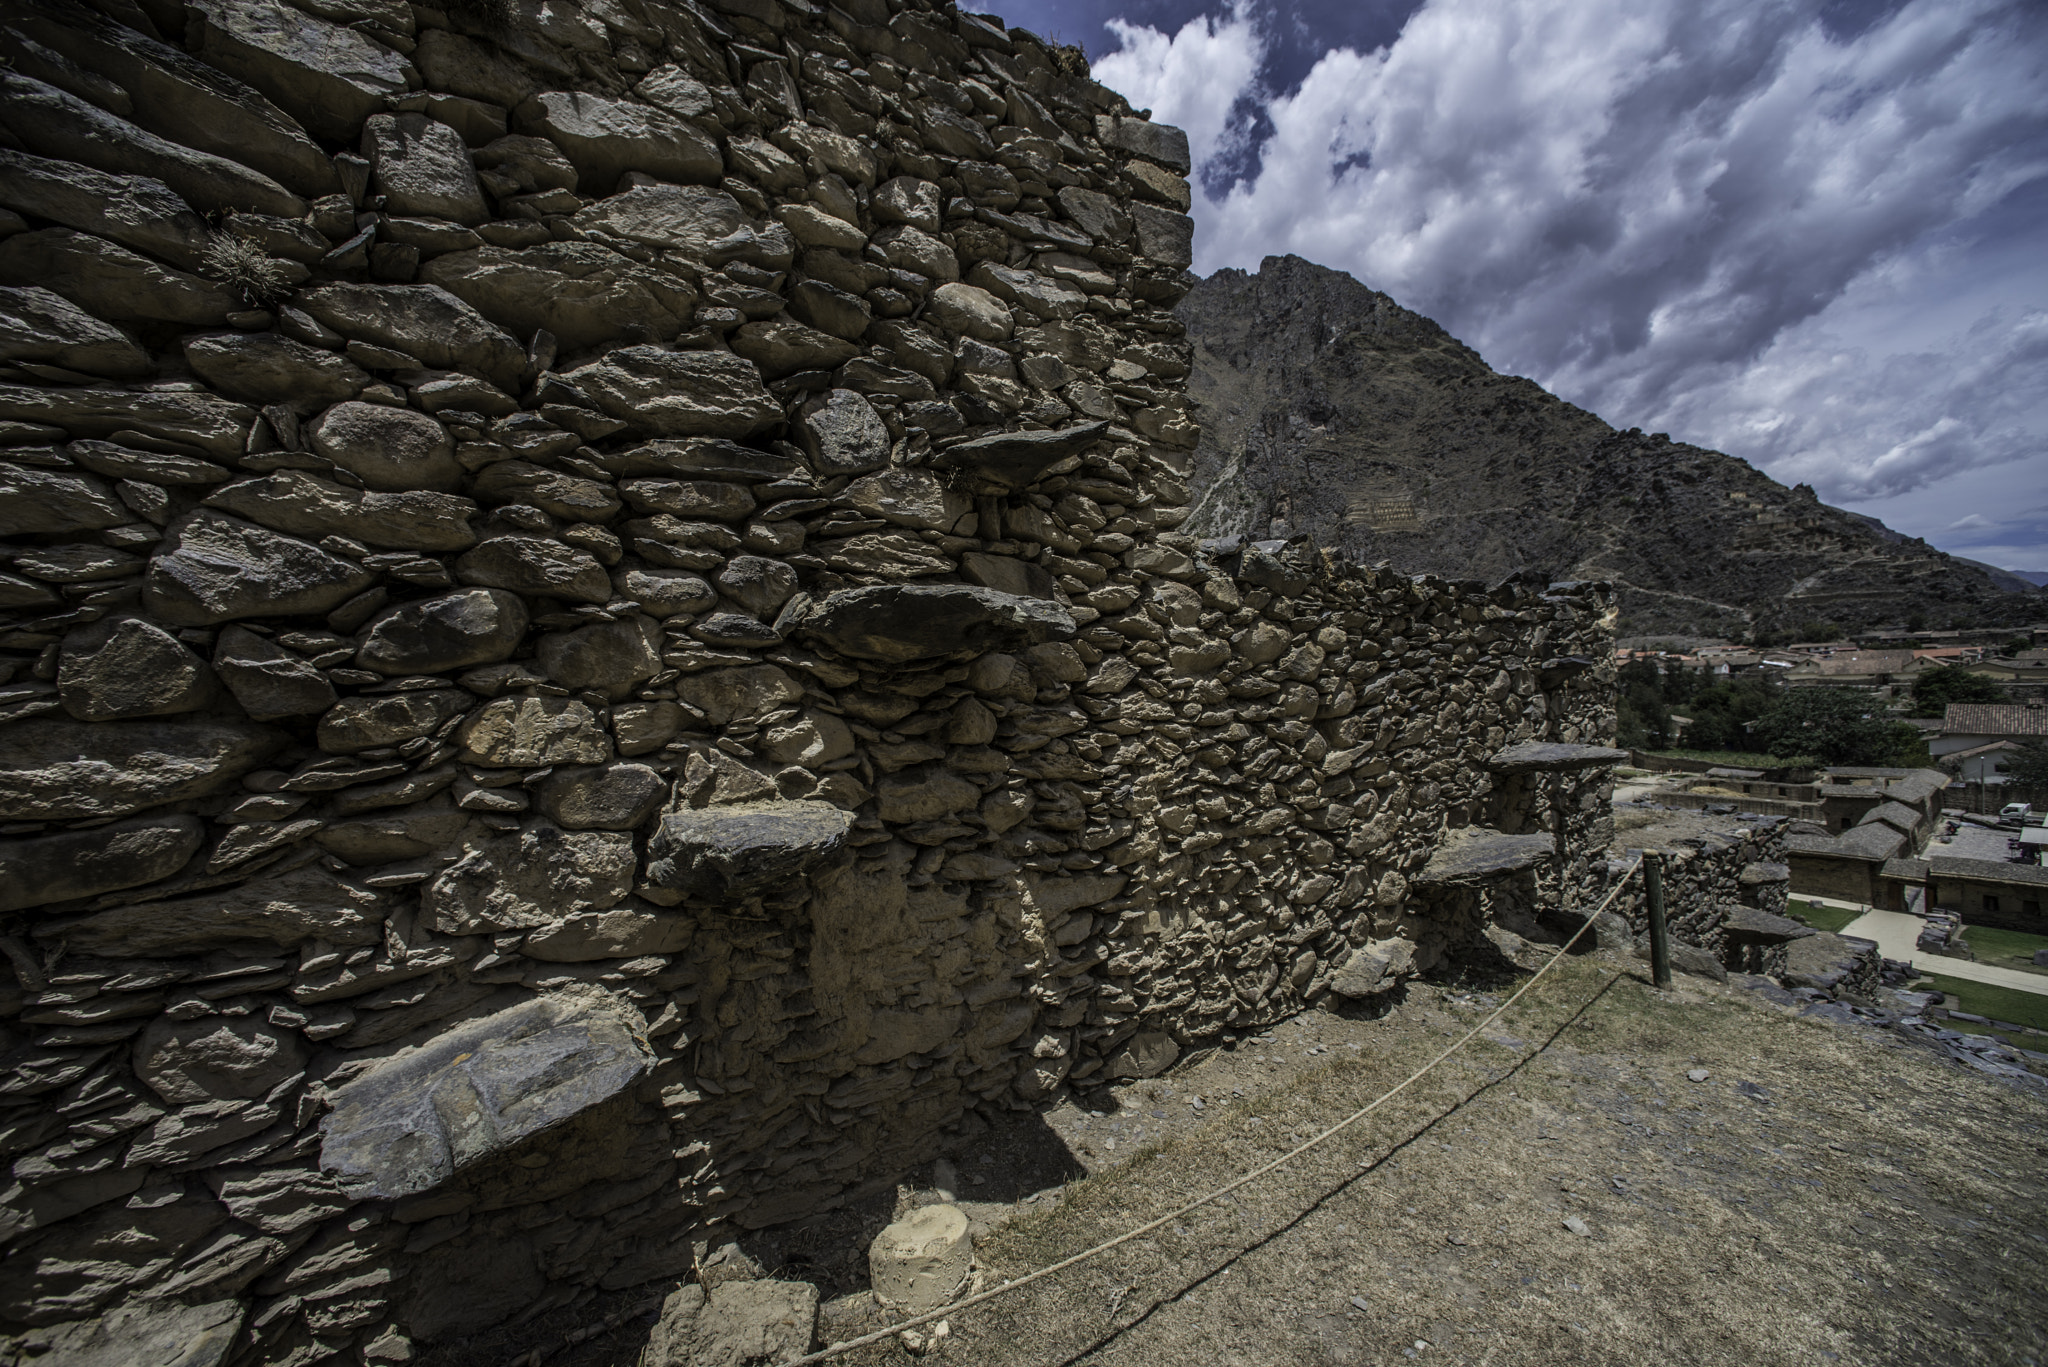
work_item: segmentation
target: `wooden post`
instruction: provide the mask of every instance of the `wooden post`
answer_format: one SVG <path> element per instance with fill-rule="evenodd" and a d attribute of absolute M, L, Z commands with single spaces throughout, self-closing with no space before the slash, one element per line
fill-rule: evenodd
<path fill-rule="evenodd" d="M 1653 851 L 1645 851 L 1643 862 L 1648 924 L 1654 985 L 1660 989 L 1668 989 L 1672 982 L 1670 951 L 1664 904 L 1661 855 Z"/>

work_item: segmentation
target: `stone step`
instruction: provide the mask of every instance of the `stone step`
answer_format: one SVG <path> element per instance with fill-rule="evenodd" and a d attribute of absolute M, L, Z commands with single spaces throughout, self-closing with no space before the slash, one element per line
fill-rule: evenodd
<path fill-rule="evenodd" d="M 1433 855 L 1425 867 L 1412 881 L 1418 886 L 1444 886 L 1481 883 L 1523 871 L 1554 857 L 1553 837 L 1546 833 L 1510 835 L 1486 828 L 1467 828 L 1452 835 Z"/>
<path fill-rule="evenodd" d="M 1625 762 L 1629 756 L 1627 750 L 1583 744 L 1529 741 L 1510 746 L 1488 758 L 1488 767 L 1498 773 L 1555 772 L 1574 771 Z"/>

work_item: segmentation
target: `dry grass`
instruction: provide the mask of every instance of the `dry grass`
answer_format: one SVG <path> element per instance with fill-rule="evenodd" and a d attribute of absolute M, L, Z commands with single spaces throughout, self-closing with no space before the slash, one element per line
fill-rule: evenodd
<path fill-rule="evenodd" d="M 290 281 L 281 262 L 271 256 L 255 243 L 229 231 L 214 236 L 202 260 L 202 272 L 232 290 L 252 307 L 267 307 L 289 292 Z"/>
<path fill-rule="evenodd" d="M 973 1364 L 1365 1364 L 1418 1360 L 1475 1363 L 2010 1363 L 2048 1355 L 2037 1299 L 2048 1286 L 2048 1206 L 2038 1174 L 2048 1103 L 1911 1051 L 1778 1011 L 1743 995 L 1686 981 L 1667 997 L 1608 961 L 1570 961 L 1457 1063 L 1292 1169 L 1131 1246 L 954 1320 L 947 1358 Z M 978 1254 L 996 1279 L 1046 1264 L 1157 1215 L 1275 1154 L 1394 1083 L 1477 1012 L 1421 1004 L 1369 1029 L 1378 1047 L 1308 1073 L 1288 1087 L 1220 1107 L 1204 1128 L 1074 1185 L 1055 1209 L 999 1229 Z M 849 1355 L 854 1363 L 909 1362 L 893 1348 Z M 1588 1238 L 1565 1229 L 1567 1215 L 1584 1221 Z"/>

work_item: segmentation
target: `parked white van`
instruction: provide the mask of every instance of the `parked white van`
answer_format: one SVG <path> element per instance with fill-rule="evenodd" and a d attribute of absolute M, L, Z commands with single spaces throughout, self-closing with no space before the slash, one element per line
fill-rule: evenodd
<path fill-rule="evenodd" d="M 1999 816 L 2000 821 L 2011 821 L 2025 823 L 2026 819 L 2032 814 L 2032 809 L 2029 803 L 2010 803 L 2001 808 Z"/>

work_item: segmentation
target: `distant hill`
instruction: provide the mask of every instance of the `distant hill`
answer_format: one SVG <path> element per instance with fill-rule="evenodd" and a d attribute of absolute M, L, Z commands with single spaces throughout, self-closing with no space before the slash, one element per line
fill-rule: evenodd
<path fill-rule="evenodd" d="M 1953 557 L 1868 518 L 1820 503 L 1810 486 L 1785 487 L 1739 459 L 1636 430 L 1620 431 L 1523 378 L 1501 375 L 1435 323 L 1341 273 L 1291 256 L 1266 259 L 1256 274 L 1223 269 L 1197 285 L 1178 307 L 1196 350 L 1189 391 L 1201 405 L 1192 530 L 1204 535 L 1288 536 L 1301 531 L 1353 558 L 1390 561 L 1406 571 L 1485 579 L 1528 567 L 1559 578 L 1608 578 L 1620 584 L 1624 635 L 1671 633 L 1727 637 L 1829 623 L 1851 630 L 1923 618 L 1926 626 L 2021 624 L 2048 616 L 2048 596 L 2020 576 Z"/>

